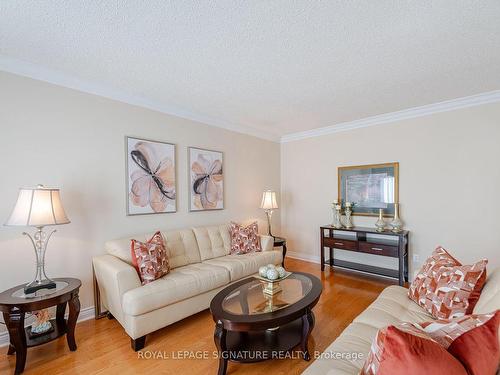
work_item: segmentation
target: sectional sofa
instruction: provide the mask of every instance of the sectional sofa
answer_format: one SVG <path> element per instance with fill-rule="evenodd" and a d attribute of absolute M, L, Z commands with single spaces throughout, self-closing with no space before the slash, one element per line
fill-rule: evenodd
<path fill-rule="evenodd" d="M 132 265 L 130 242 L 131 238 L 144 241 L 152 237 L 153 233 L 129 236 L 125 238 L 105 242 L 106 255 L 93 257 L 93 265 L 102 305 L 117 319 L 131 339 L 132 348 L 137 351 L 144 347 L 147 334 L 208 308 L 211 300 L 218 292 L 229 284 L 256 273 L 260 266 L 268 264 L 280 264 L 282 260 L 282 251 L 273 250 L 273 236 L 260 236 L 262 252 L 240 255 L 230 255 L 229 225 L 202 227 L 171 231 L 162 231 L 168 254 L 171 271 L 160 279 L 143 286 L 136 271 Z"/>
<path fill-rule="evenodd" d="M 435 320 L 430 314 L 408 298 L 408 289 L 398 286 L 390 286 L 385 289 L 374 302 L 351 323 L 341 334 L 305 371 L 302 375 L 358 375 L 364 364 L 370 350 L 371 344 L 379 329 L 400 322 L 423 322 Z M 473 313 L 481 314 L 493 312 L 500 308 L 500 267 L 489 275 L 480 297 L 474 309 Z"/>

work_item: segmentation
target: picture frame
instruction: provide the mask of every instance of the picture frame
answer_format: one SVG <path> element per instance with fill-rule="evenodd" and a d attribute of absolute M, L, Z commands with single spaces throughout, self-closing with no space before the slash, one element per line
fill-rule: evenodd
<path fill-rule="evenodd" d="M 126 170 L 126 216 L 167 213 L 173 213 L 177 211 L 177 190 L 176 149 L 176 145 L 171 143 L 130 136 L 125 136 Z"/>
<path fill-rule="evenodd" d="M 188 163 L 189 211 L 191 212 L 221 210 L 225 209 L 224 176 L 224 152 L 195 147 L 188 147 Z"/>
<path fill-rule="evenodd" d="M 384 209 L 384 216 L 390 217 L 394 216 L 394 203 L 399 203 L 399 162 L 394 162 L 390 163 L 376 164 L 354 166 L 338 167 L 338 199 L 343 202 L 354 202 L 353 215 L 366 216 L 377 216 L 380 208 Z"/>

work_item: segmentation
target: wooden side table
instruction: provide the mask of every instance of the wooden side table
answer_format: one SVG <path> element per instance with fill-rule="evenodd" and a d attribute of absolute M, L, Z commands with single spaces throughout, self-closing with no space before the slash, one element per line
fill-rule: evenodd
<path fill-rule="evenodd" d="M 287 250 L 286 243 L 286 239 L 281 237 L 274 237 L 274 247 L 282 247 L 283 258 L 282 263 L 282 267 L 284 267 L 284 263 Z"/>
<path fill-rule="evenodd" d="M 75 351 L 77 347 L 74 334 L 77 319 L 80 311 L 79 290 L 81 286 L 81 281 L 73 278 L 58 278 L 53 280 L 57 283 L 56 291 L 48 295 L 30 298 L 24 297 L 23 292 L 24 284 L 12 288 L 0 293 L 0 310 L 3 314 L 3 317 L 9 333 L 10 340 L 10 344 L 7 355 L 16 354 L 16 363 L 15 374 L 19 374 L 23 372 L 25 367 L 27 348 L 37 346 L 54 340 L 66 334 L 68 345 L 71 351 Z M 56 313 L 56 318 L 51 320 L 54 330 L 45 334 L 30 338 L 30 327 L 24 327 L 25 318 L 25 314 L 30 312 L 44 309 L 53 306 L 57 306 Z M 68 319 L 64 319 L 66 305 L 69 305 L 69 314 Z"/>

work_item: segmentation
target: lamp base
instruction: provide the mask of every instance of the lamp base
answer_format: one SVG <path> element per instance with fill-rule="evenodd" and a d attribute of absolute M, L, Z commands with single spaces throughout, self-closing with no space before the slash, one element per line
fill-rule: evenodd
<path fill-rule="evenodd" d="M 24 288 L 24 292 L 27 296 L 27 294 L 32 294 L 39 290 L 44 289 L 54 289 L 56 288 L 56 284 L 54 281 L 46 279 L 39 282 L 37 281 L 31 282 L 33 283 L 27 284 Z"/>

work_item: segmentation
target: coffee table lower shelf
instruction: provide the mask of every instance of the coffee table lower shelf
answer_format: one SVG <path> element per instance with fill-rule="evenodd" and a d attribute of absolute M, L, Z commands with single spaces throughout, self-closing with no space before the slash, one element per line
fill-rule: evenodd
<path fill-rule="evenodd" d="M 273 359 L 283 359 L 290 355 L 292 349 L 300 345 L 302 336 L 302 319 L 300 318 L 273 330 L 241 332 L 235 331 L 227 331 L 226 342 L 226 352 L 222 354 L 230 361 L 234 362 L 247 363 L 258 362 Z"/>

